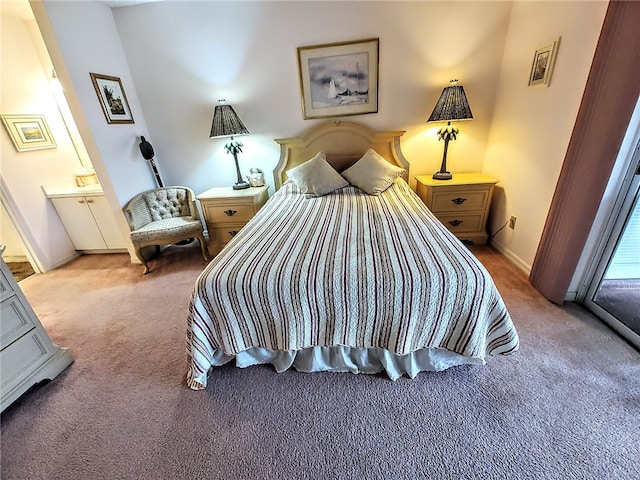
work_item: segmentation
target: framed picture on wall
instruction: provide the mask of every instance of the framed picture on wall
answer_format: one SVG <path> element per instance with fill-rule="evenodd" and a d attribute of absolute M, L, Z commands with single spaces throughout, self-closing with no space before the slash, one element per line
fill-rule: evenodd
<path fill-rule="evenodd" d="M 14 144 L 15 148 L 19 151 L 27 151 L 40 149 L 55 148 L 56 144 L 51 134 L 45 119 L 43 115 L 1 115 L 2 121 Z"/>
<path fill-rule="evenodd" d="M 533 62 L 529 79 L 529 86 L 542 85 L 549 86 L 555 62 L 560 41 L 560 37 L 548 42 L 543 46 L 539 48 L 535 51 Z"/>
<path fill-rule="evenodd" d="M 126 95 L 119 77 L 90 73 L 94 88 L 99 100 L 108 124 L 131 124 L 135 123 L 129 107 Z"/>
<path fill-rule="evenodd" d="M 306 119 L 374 113 L 378 111 L 378 72 L 379 38 L 301 47 L 297 48 L 303 113 L 303 117 Z"/>

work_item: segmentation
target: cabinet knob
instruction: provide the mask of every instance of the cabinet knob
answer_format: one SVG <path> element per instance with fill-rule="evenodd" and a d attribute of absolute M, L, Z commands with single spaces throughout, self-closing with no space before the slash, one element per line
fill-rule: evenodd
<path fill-rule="evenodd" d="M 458 205 L 460 205 L 466 201 L 467 200 L 466 198 L 458 197 L 457 198 L 450 200 L 454 203 Z"/>
<path fill-rule="evenodd" d="M 237 212 L 236 210 L 232 210 L 230 209 L 223 212 L 228 216 L 232 216 L 236 214 Z"/>
<path fill-rule="evenodd" d="M 89 203 L 89 204 L 94 202 L 92 201 L 94 200 L 89 199 L 88 201 L 87 199 L 87 203 Z"/>
<path fill-rule="evenodd" d="M 227 232 L 233 237 L 234 236 L 239 232 L 234 230 L 232 231 Z"/>
<path fill-rule="evenodd" d="M 456 219 L 456 220 L 449 221 L 448 223 L 455 227 L 456 227 L 463 223 L 463 221 L 459 220 Z"/>

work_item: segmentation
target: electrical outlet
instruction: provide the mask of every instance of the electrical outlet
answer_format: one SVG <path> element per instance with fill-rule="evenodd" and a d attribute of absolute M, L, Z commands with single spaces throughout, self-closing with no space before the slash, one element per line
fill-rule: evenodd
<path fill-rule="evenodd" d="M 516 222 L 517 218 L 516 216 L 511 216 L 509 220 L 509 228 L 514 229 L 515 229 Z"/>

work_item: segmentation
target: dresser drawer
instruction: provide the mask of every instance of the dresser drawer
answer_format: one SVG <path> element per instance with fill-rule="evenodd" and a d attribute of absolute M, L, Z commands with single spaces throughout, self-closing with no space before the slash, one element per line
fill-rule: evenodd
<path fill-rule="evenodd" d="M 437 217 L 450 231 L 456 234 L 466 232 L 482 232 L 484 228 L 484 213 L 470 214 L 466 214 L 438 214 Z"/>
<path fill-rule="evenodd" d="M 2 302 L 0 309 L 0 349 L 3 349 L 35 327 L 35 325 L 17 296 L 15 295 Z"/>
<path fill-rule="evenodd" d="M 24 375 L 25 372 L 35 368 L 47 360 L 50 353 L 47 347 L 48 343 L 39 336 L 41 334 L 36 330 L 22 337 L 0 352 L 0 374 L 2 378 L 2 382 L 3 390 L 8 389 L 15 376 Z"/>
<path fill-rule="evenodd" d="M 14 291 L 9 280 L 5 276 L 4 272 L 0 271 L 0 301 L 1 301 L 13 295 Z"/>
<path fill-rule="evenodd" d="M 253 204 L 216 204 L 215 205 L 207 204 L 203 205 L 203 211 L 207 222 L 214 223 L 236 223 L 245 224 L 255 213 L 255 209 Z"/>
<path fill-rule="evenodd" d="M 483 189 L 468 191 L 470 190 L 458 191 L 449 189 L 445 191 L 435 191 L 432 196 L 430 208 L 433 212 L 477 211 L 484 211 L 486 207 L 489 196 L 490 188 L 483 188 Z"/>

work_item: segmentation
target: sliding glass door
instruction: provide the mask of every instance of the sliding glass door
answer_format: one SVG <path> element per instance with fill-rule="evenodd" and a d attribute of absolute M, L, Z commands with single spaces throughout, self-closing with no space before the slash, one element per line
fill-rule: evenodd
<path fill-rule="evenodd" d="M 621 201 L 619 213 L 613 224 L 610 237 L 605 246 L 603 254 L 585 298 L 584 305 L 638 348 L 640 347 L 640 181 L 639 150 L 636 148 L 635 163 L 635 172 Z"/>

